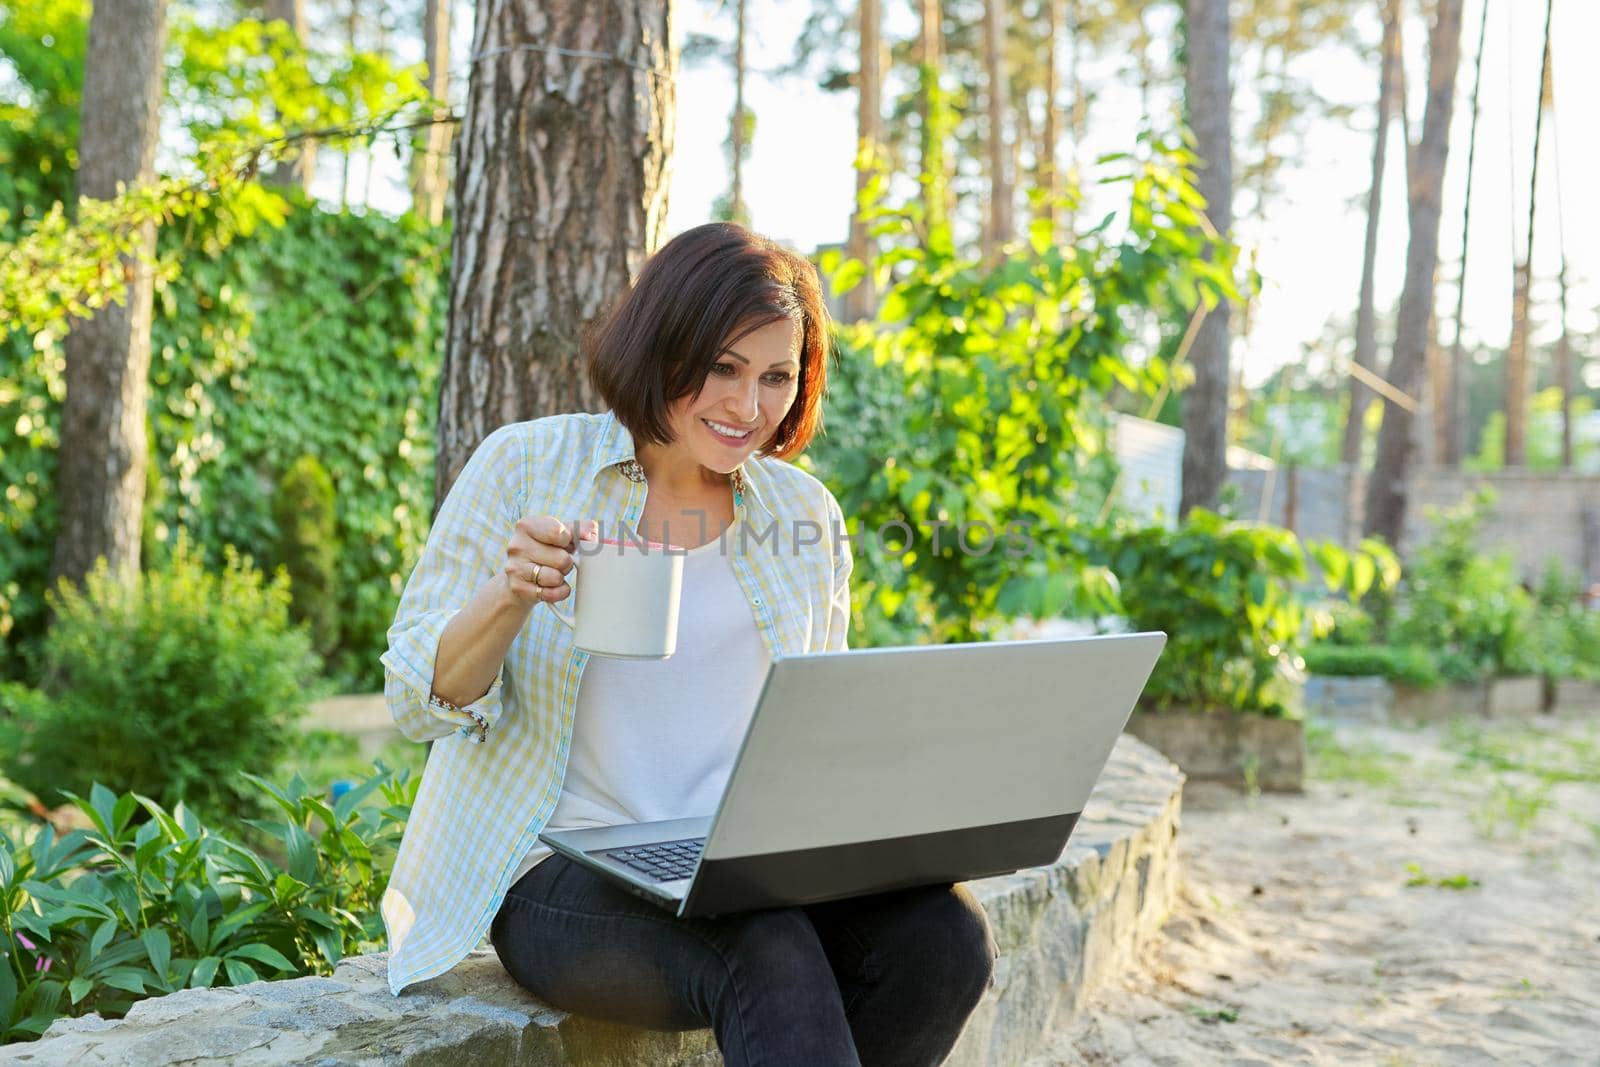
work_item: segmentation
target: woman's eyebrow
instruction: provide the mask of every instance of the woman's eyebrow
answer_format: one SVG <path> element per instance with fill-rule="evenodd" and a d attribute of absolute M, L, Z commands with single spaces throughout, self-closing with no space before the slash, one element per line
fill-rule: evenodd
<path fill-rule="evenodd" d="M 738 360 L 746 365 L 750 365 L 750 360 L 731 349 L 723 349 L 721 353 L 730 356 Z M 772 365 L 774 368 L 788 365 L 798 362 L 792 357 L 788 359 Z"/>

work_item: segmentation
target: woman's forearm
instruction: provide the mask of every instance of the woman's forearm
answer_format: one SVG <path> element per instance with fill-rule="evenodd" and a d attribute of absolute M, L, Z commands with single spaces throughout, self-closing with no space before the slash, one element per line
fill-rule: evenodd
<path fill-rule="evenodd" d="M 480 586 L 469 602 L 452 619 L 441 634 L 436 654 L 432 687 L 434 695 L 457 706 L 465 706 L 479 699 L 487 692 L 500 670 L 511 644 L 527 620 L 532 604 L 513 597 L 509 591 L 505 574 L 501 571 Z"/>

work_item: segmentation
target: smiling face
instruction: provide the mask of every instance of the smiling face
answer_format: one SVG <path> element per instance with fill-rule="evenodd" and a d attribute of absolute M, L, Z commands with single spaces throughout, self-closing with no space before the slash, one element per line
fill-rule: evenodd
<path fill-rule="evenodd" d="M 781 318 L 745 334 L 720 352 L 699 393 L 673 402 L 667 410 L 675 450 L 685 450 L 702 467 L 721 473 L 730 473 L 771 440 L 795 402 L 799 389 L 801 328 L 792 318 Z"/>

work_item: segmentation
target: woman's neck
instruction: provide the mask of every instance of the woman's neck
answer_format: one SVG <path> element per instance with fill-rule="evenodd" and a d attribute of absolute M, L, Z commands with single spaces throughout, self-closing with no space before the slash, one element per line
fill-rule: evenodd
<path fill-rule="evenodd" d="M 637 451 L 636 457 L 651 488 L 675 499 L 693 500 L 726 488 L 730 483 L 730 476 L 702 466 L 693 457 L 665 447 L 647 445 Z"/>

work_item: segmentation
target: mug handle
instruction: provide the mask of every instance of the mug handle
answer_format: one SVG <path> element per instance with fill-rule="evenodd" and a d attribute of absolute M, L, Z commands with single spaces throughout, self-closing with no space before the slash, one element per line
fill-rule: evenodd
<path fill-rule="evenodd" d="M 546 605 L 561 623 L 571 630 L 576 630 L 576 622 L 575 613 L 569 605 L 575 605 L 576 595 L 576 585 L 572 584 L 570 595 L 561 602 L 553 602 L 547 601 Z M 575 559 L 572 572 L 569 576 L 569 582 L 576 577 L 578 566 Z"/>

